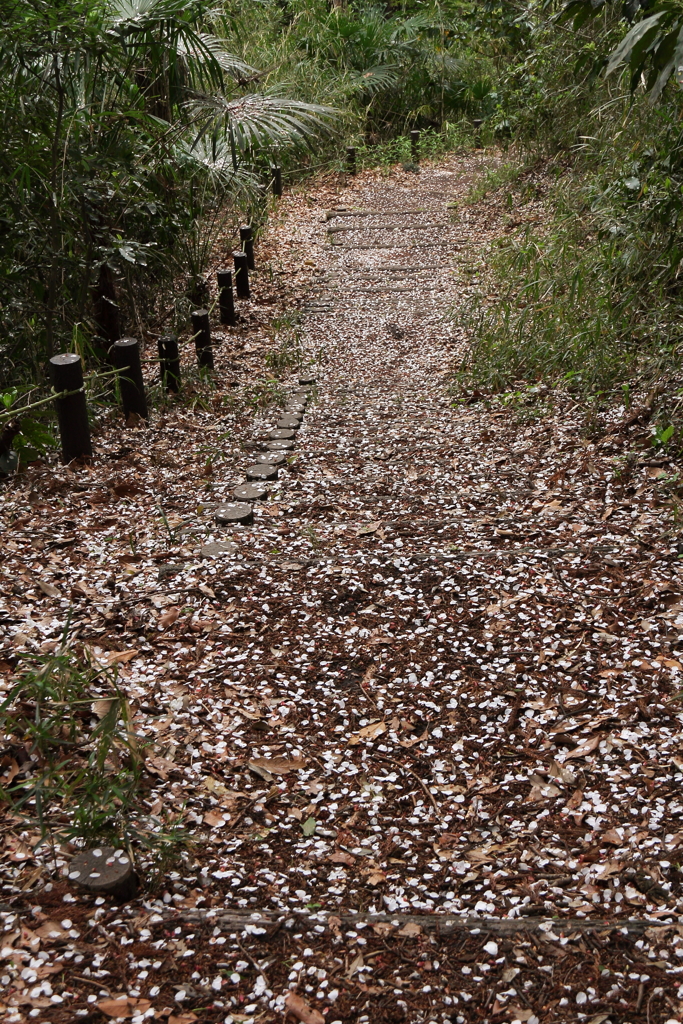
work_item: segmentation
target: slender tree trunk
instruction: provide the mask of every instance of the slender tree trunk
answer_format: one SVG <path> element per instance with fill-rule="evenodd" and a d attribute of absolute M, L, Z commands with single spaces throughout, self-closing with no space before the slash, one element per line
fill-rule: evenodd
<path fill-rule="evenodd" d="M 98 335 L 104 343 L 106 350 L 122 337 L 120 310 L 113 271 L 107 264 L 103 263 L 100 268 L 97 284 L 93 290 L 93 309 L 95 322 Z"/>

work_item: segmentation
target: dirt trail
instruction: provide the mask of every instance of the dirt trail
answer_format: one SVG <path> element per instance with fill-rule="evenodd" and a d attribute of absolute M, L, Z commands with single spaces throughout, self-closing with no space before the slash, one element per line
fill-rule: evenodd
<path fill-rule="evenodd" d="M 214 519 L 281 414 L 274 409 L 258 420 L 170 409 L 152 424 L 112 483 L 104 454 L 91 469 L 63 471 L 58 501 L 74 532 L 80 493 L 104 492 L 80 527 L 111 515 L 127 481 L 138 537 L 130 558 L 121 537 L 82 538 L 80 556 L 49 562 L 45 543 L 32 564 L 20 536 L 54 535 L 55 488 L 46 504 L 47 474 L 29 473 L 5 503 L 10 575 L 23 583 L 5 598 L 9 650 L 50 645 L 79 589 L 91 601 L 76 618 L 80 640 L 106 656 L 134 648 L 138 653 L 121 671 L 147 761 L 147 807 L 160 823 L 171 807 L 181 811 L 197 845 L 156 892 L 118 910 L 69 893 L 63 880 L 29 891 L 33 917 L 19 891 L 35 864 L 10 869 L 5 890 L 30 928 L 69 912 L 59 943 L 44 939 L 51 984 L 7 973 L 8 1020 L 103 1019 L 97 1002 L 123 1000 L 114 1010 L 175 1021 L 281 1021 L 286 996 L 295 1019 L 346 1022 L 664 1021 L 677 1019 L 678 921 L 683 907 L 677 849 L 682 841 L 678 631 L 681 579 L 659 482 L 670 472 L 662 458 L 623 459 L 628 430 L 581 438 L 570 404 L 538 414 L 454 403 L 449 387 L 454 356 L 466 342 L 458 314 L 490 242 L 508 226 L 501 205 L 463 203 L 482 162 L 476 155 L 385 177 L 368 173 L 342 187 L 325 183 L 285 199 L 265 246 L 272 273 L 304 298 L 299 328 L 317 380 L 290 462 L 256 508 L 253 526 L 220 529 Z M 245 328 L 226 334 L 217 358 L 217 396 L 229 394 L 234 352 Z M 179 479 L 173 460 L 189 450 L 213 463 L 203 483 Z M 30 589 L 49 567 L 66 600 Z M 156 504 L 171 510 L 172 546 L 163 546 Z M 121 444 L 112 424 L 98 440 L 98 452 Z M 31 842 L 9 818 L 6 842 Z M 258 276 L 253 311 L 266 296 L 266 275 Z M 7 907 L 8 933 L 18 921 Z"/>

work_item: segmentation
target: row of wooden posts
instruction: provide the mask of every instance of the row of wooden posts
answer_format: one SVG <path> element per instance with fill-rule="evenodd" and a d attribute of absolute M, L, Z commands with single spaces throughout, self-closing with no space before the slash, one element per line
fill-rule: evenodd
<path fill-rule="evenodd" d="M 79 457 L 92 455 L 92 451 L 81 357 L 73 353 L 62 353 L 50 359 L 53 386 L 59 397 L 55 399 L 61 443 L 63 461 L 67 463 Z M 242 225 L 239 230 L 241 249 L 233 253 L 234 270 L 222 269 L 217 271 L 218 303 L 221 324 L 235 326 L 238 318 L 233 295 L 233 275 L 236 295 L 240 299 L 248 299 L 250 295 L 249 271 L 255 268 L 253 231 L 251 225 Z M 148 410 L 142 370 L 141 353 L 138 338 L 126 337 L 115 342 L 109 352 L 118 375 L 123 412 L 126 418 L 132 413 L 147 420 Z M 162 383 L 168 391 L 179 392 L 181 383 L 180 356 L 177 336 L 170 334 L 158 339 L 158 352 Z M 209 310 L 199 309 L 191 312 L 191 318 L 198 364 L 202 368 L 213 369 L 214 365 Z M 282 168 L 275 165 L 272 169 L 271 188 L 275 196 L 282 196 Z M 346 169 L 349 174 L 356 175 L 356 147 L 346 148 Z M 420 131 L 412 130 L 410 134 L 412 160 L 419 162 Z"/>
<path fill-rule="evenodd" d="M 81 357 L 74 353 L 62 353 L 51 358 L 50 363 L 53 387 L 58 396 L 55 400 L 63 459 L 67 463 L 79 457 L 92 455 L 92 450 Z M 132 413 L 147 420 L 148 409 L 142 369 L 141 349 L 137 338 L 125 337 L 115 342 L 109 352 L 119 383 L 122 407 L 126 420 Z M 253 229 L 250 225 L 241 225 L 240 230 L 241 249 L 233 253 L 234 270 L 217 270 L 218 304 L 221 325 L 235 326 L 238 320 L 233 291 L 233 275 L 236 294 L 239 299 L 250 299 L 249 271 L 255 268 Z M 162 384 L 168 391 L 179 392 L 181 382 L 180 355 L 177 335 L 170 334 L 158 339 L 158 353 Z M 214 363 L 209 311 L 204 308 L 190 312 L 198 366 L 212 370 Z"/>

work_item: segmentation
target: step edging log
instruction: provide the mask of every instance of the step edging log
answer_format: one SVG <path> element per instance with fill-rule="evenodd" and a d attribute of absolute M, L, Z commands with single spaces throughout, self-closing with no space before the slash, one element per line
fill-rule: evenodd
<path fill-rule="evenodd" d="M 544 934 L 552 941 L 570 933 L 613 932 L 641 935 L 652 929 L 670 929 L 677 926 L 678 919 L 673 913 L 669 922 L 650 919 L 558 918 L 523 916 L 512 918 L 494 918 L 460 917 L 450 914 L 379 913 L 381 914 L 292 911 L 281 915 L 254 909 L 244 912 L 209 909 L 158 913 L 152 916 L 150 923 L 182 921 L 214 923 L 226 927 L 249 929 L 250 934 L 258 934 L 253 929 L 277 929 L 291 921 L 300 926 L 308 924 L 312 927 L 323 925 L 332 933 L 340 926 L 386 926 L 385 937 L 409 924 L 417 925 L 424 932 L 445 935 L 457 933 L 511 935 L 530 932 Z"/>

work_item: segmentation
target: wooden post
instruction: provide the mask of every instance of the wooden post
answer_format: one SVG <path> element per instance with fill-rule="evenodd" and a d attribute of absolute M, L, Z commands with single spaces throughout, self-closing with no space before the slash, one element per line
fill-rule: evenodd
<path fill-rule="evenodd" d="M 158 339 L 158 352 L 160 361 L 161 381 L 166 390 L 178 393 L 180 390 L 181 378 L 178 339 L 175 335 L 168 335 Z"/>
<path fill-rule="evenodd" d="M 411 152 L 411 158 L 414 163 L 419 163 L 419 155 L 420 130 L 411 130 L 410 134 Z"/>
<path fill-rule="evenodd" d="M 481 129 L 483 123 L 483 119 L 473 119 L 473 126 L 475 130 L 475 148 L 479 149 L 483 148 L 482 144 Z"/>
<path fill-rule="evenodd" d="M 356 153 L 356 148 L 351 146 L 346 148 L 346 161 L 347 173 L 354 176 L 357 172 Z"/>
<path fill-rule="evenodd" d="M 247 255 L 248 270 L 255 270 L 253 231 L 251 224 L 246 225 L 241 225 L 239 229 L 240 239 L 243 252 Z"/>
<path fill-rule="evenodd" d="M 272 169 L 272 191 L 273 195 L 278 197 L 282 196 L 283 189 L 282 182 L 282 168 L 276 164 Z"/>
<path fill-rule="evenodd" d="M 124 414 L 126 418 L 133 412 L 145 419 L 149 418 L 140 359 L 140 347 L 137 338 L 129 337 L 116 341 L 113 347 L 114 359 L 114 364 L 119 373 L 119 381 Z"/>
<path fill-rule="evenodd" d="M 231 271 L 223 269 L 217 271 L 217 279 L 219 299 L 220 320 L 223 325 L 235 326 L 237 322 L 237 316 L 235 311 Z"/>
<path fill-rule="evenodd" d="M 71 391 L 76 393 L 55 400 L 60 434 L 63 462 L 68 463 L 79 456 L 92 456 L 92 450 L 85 394 L 81 357 L 73 353 L 62 353 L 51 358 L 50 363 L 53 386 L 56 392 Z"/>
<path fill-rule="evenodd" d="M 241 251 L 233 251 L 236 290 L 238 298 L 250 298 L 250 291 L 248 271 L 248 259 L 247 254 Z"/>
<path fill-rule="evenodd" d="M 191 313 L 192 327 L 197 355 L 198 365 L 210 369 L 214 368 L 209 312 L 204 309 L 196 310 Z"/>

